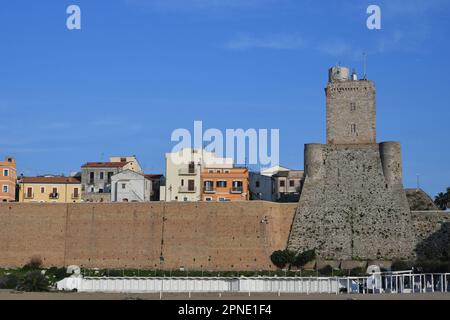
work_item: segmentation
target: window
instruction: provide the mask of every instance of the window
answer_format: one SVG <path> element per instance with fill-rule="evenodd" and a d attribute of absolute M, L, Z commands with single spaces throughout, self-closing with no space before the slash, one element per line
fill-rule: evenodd
<path fill-rule="evenodd" d="M 74 198 L 78 198 L 79 196 L 79 188 L 74 188 Z"/>
<path fill-rule="evenodd" d="M 351 124 L 351 132 L 352 134 L 356 134 L 356 124 Z"/>
<path fill-rule="evenodd" d="M 210 192 L 214 190 L 214 185 L 213 181 L 204 181 L 204 188 L 205 192 Z"/>
<path fill-rule="evenodd" d="M 6 178 L 7 177 L 9 176 L 9 169 L 4 169 L 3 174 Z"/>
<path fill-rule="evenodd" d="M 188 180 L 188 190 L 191 191 L 195 191 L 195 180 Z"/>
<path fill-rule="evenodd" d="M 90 192 L 94 192 L 94 187 L 91 187 Z"/>
<path fill-rule="evenodd" d="M 181 186 L 184 186 L 184 179 L 182 179 L 181 182 Z"/>
<path fill-rule="evenodd" d="M 120 162 L 127 162 L 126 159 L 127 158 L 122 158 L 121 157 Z"/>
<path fill-rule="evenodd" d="M 126 189 L 126 184 L 124 183 L 122 183 L 122 189 Z"/>
<path fill-rule="evenodd" d="M 186 202 L 188 201 L 188 198 L 186 197 L 185 196 L 183 200 Z"/>
<path fill-rule="evenodd" d="M 280 180 L 280 184 L 279 182 L 280 187 L 285 187 L 285 181 L 284 180 Z"/>
<path fill-rule="evenodd" d="M 212 201 L 212 198 L 210 197 L 205 198 L 206 201 Z"/>
<path fill-rule="evenodd" d="M 41 187 L 40 190 L 41 194 L 44 194 L 45 192 L 45 187 Z"/>
<path fill-rule="evenodd" d="M 350 105 L 350 107 L 351 111 L 355 111 L 356 109 L 356 103 L 355 102 L 351 102 Z"/>
<path fill-rule="evenodd" d="M 221 173 L 221 170 L 217 170 L 216 173 Z"/>
<path fill-rule="evenodd" d="M 99 189 L 98 193 L 99 191 L 99 193 L 103 193 L 103 189 Z"/>
<path fill-rule="evenodd" d="M 228 200 L 225 198 L 221 198 L 223 197 L 219 198 L 220 203 L 221 202 L 224 202 Z"/>
<path fill-rule="evenodd" d="M 104 172 L 100 172 L 100 180 L 103 180 L 104 178 Z"/>
<path fill-rule="evenodd" d="M 58 191 L 57 188 L 53 188 L 52 192 L 55 194 L 57 194 Z"/>
<path fill-rule="evenodd" d="M 210 170 L 207 172 L 211 173 L 214 173 L 214 170 Z"/>
<path fill-rule="evenodd" d="M 95 173 L 94 172 L 90 172 L 89 176 L 90 184 L 93 184 L 94 182 Z"/>
<path fill-rule="evenodd" d="M 289 180 L 289 185 L 290 187 L 294 187 L 295 185 L 295 181 L 293 180 Z"/>
<path fill-rule="evenodd" d="M 230 170 L 225 170 L 224 173 L 229 174 L 230 172 Z"/>
<path fill-rule="evenodd" d="M 195 164 L 194 162 L 190 162 L 188 168 L 189 175 L 190 174 L 194 174 L 195 172 Z"/>
<path fill-rule="evenodd" d="M 33 191 L 32 187 L 28 187 L 27 190 L 27 195 L 26 193 L 27 198 L 32 198 L 33 196 Z"/>
<path fill-rule="evenodd" d="M 3 193 L 8 193 L 9 191 L 8 185 L 3 185 Z"/>
<path fill-rule="evenodd" d="M 227 181 L 217 181 L 216 186 L 218 188 L 226 188 L 227 186 Z"/>
<path fill-rule="evenodd" d="M 255 187 L 258 188 L 260 188 L 260 181 L 256 181 L 255 183 Z"/>
<path fill-rule="evenodd" d="M 107 183 L 111 183 L 111 177 L 115 174 L 112 172 L 108 172 L 107 177 Z"/>

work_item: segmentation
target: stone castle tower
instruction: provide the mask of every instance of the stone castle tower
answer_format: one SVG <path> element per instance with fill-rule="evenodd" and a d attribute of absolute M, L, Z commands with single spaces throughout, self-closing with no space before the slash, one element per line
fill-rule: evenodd
<path fill-rule="evenodd" d="M 305 144 L 305 181 L 299 204 L 292 227 L 288 245 L 289 249 L 299 251 L 315 249 L 320 259 L 340 260 L 363 259 L 394 259 L 409 258 L 413 256 L 414 240 L 410 210 L 402 184 L 402 170 L 400 142 L 386 142 L 378 144 L 376 140 L 376 93 L 375 84 L 368 80 L 357 80 L 355 73 L 350 76 L 349 69 L 341 67 L 334 67 L 329 70 L 329 81 L 325 90 L 327 105 L 327 144 Z"/>

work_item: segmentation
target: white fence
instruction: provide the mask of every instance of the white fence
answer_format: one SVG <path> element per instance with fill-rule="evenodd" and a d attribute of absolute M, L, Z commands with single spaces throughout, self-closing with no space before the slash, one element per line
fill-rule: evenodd
<path fill-rule="evenodd" d="M 374 294 L 383 293 L 416 293 L 439 292 L 450 292 L 450 274 L 378 274 L 368 277 L 331 277 L 327 278 L 315 277 L 288 277 L 284 278 L 280 277 L 222 278 L 218 277 L 204 278 L 151 278 L 129 277 L 72 277 L 63 279 L 56 284 L 59 290 L 84 292 L 137 293 L 181 292 L 200 293 L 206 293 L 210 292 L 219 293 L 233 292 L 238 293 L 325 293 L 329 294 L 350 293 Z"/>

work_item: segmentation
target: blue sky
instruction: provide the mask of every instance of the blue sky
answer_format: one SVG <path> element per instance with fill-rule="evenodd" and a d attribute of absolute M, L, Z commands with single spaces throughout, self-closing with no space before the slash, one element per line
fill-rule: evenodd
<path fill-rule="evenodd" d="M 303 168 L 303 144 L 313 142 L 325 142 L 325 88 L 328 68 L 340 62 L 362 72 L 362 52 L 368 53 L 368 77 L 377 83 L 378 141 L 402 141 L 405 187 L 415 187 L 418 173 L 421 186 L 432 195 L 450 186 L 449 146 L 450 92 L 448 88 L 450 71 L 449 17 L 450 3 L 445 0 L 400 0 L 378 1 L 333 0 L 325 1 L 275 0 L 71 0 L 17 1 L 2 2 L 0 10 L 0 111 L 2 115 L 0 145 L 0 156 L 11 155 L 17 157 L 19 173 L 28 175 L 77 171 L 83 162 L 105 160 L 109 155 L 136 154 L 148 173 L 164 172 L 164 153 L 170 151 L 175 144 L 169 140 L 172 130 L 179 128 L 193 129 L 193 120 L 202 120 L 205 128 L 280 128 L 280 163 L 295 168 Z M 69 31 L 66 27 L 66 7 L 72 4 L 80 5 L 82 12 L 82 31 Z M 366 29 L 366 9 L 369 4 L 378 4 L 382 10 L 382 30 L 376 31 Z"/>

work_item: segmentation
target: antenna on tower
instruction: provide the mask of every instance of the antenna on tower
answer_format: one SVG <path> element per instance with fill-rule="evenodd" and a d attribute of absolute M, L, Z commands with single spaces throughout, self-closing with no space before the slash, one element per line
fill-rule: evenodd
<path fill-rule="evenodd" d="M 367 55 L 364 51 L 363 54 L 363 79 L 366 80 L 367 80 L 367 75 L 366 71 L 367 63 Z"/>

